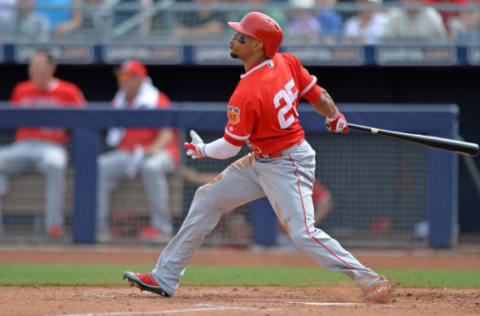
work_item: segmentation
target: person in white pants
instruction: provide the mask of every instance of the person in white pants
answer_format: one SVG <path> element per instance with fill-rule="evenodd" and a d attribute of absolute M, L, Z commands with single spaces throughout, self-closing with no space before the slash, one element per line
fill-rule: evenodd
<path fill-rule="evenodd" d="M 43 174 L 46 182 L 45 191 L 45 229 L 49 237 L 61 237 L 64 233 L 64 220 L 63 216 L 65 181 L 65 173 L 68 163 L 68 153 L 65 147 L 69 141 L 69 134 L 65 129 L 50 127 L 19 127 L 15 134 L 15 142 L 0 148 L 0 175 L 7 176 L 24 172 L 35 171 Z M 84 107 L 86 103 L 82 93 L 78 87 L 72 83 L 55 78 L 54 74 L 56 67 L 54 59 L 48 51 L 38 50 L 31 58 L 28 69 L 30 80 L 19 83 L 15 87 L 10 100 L 12 105 L 16 107 L 50 108 L 61 107 Z M 6 184 L 0 195 L 8 190 L 8 185 Z"/>
<path fill-rule="evenodd" d="M 110 226 L 109 219 L 109 204 L 110 194 L 120 180 L 125 179 L 134 180 L 139 172 L 141 174 L 151 210 L 150 222 L 139 230 L 138 237 L 147 241 L 160 242 L 167 242 L 172 234 L 172 227 L 170 211 L 168 205 L 168 185 L 166 175 L 176 167 L 179 158 L 178 141 L 178 133 L 174 130 L 169 128 L 155 129 L 129 128 L 113 128 L 108 131 L 106 141 L 108 145 L 117 149 L 99 155 L 98 160 L 97 225 L 97 241 L 104 242 L 116 237 Z M 162 109 L 170 106 L 169 98 L 152 85 L 145 66 L 138 61 L 130 60 L 122 64 L 117 74 L 119 89 L 112 102 L 114 109 Z"/>

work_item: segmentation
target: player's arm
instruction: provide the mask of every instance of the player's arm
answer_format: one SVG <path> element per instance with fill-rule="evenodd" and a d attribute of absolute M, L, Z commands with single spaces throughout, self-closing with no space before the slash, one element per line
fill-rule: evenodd
<path fill-rule="evenodd" d="M 64 88 L 68 94 L 66 101 L 65 99 L 65 104 L 70 107 L 86 107 L 87 103 L 85 98 L 80 88 L 74 84 L 70 83 L 64 82 Z"/>
<path fill-rule="evenodd" d="M 207 157 L 218 159 L 226 159 L 231 158 L 237 155 L 240 151 L 242 146 L 236 146 L 227 141 L 222 137 L 210 143 L 204 145 L 204 152 Z"/>
<path fill-rule="evenodd" d="M 337 112 L 337 108 L 333 100 L 326 90 L 322 88 L 318 87 L 321 91 L 321 94 L 317 101 L 312 104 L 312 105 L 317 112 L 318 113 L 326 117 L 334 117 Z"/>
<path fill-rule="evenodd" d="M 333 132 L 337 132 L 348 133 L 348 124 L 346 119 L 344 115 L 339 111 L 329 93 L 324 89 L 320 88 L 322 93 L 316 102 L 312 103 L 315 110 L 320 114 L 326 117 L 326 122 L 325 122 L 327 130 Z"/>
<path fill-rule="evenodd" d="M 203 159 L 207 157 L 217 159 L 227 159 L 236 156 L 240 151 L 243 144 L 250 136 L 253 129 L 254 123 L 260 114 L 258 108 L 252 99 L 235 94 L 230 99 L 228 104 L 227 111 L 228 122 L 225 131 L 224 136 L 210 143 L 205 144 L 198 134 L 193 131 L 189 132 L 192 139 L 191 143 L 185 143 L 184 146 L 187 151 L 187 155 L 191 156 L 194 159 Z"/>
<path fill-rule="evenodd" d="M 223 137 L 216 140 L 212 142 L 205 144 L 198 134 L 194 130 L 190 131 L 190 135 L 192 139 L 190 143 L 186 142 L 184 143 L 184 147 L 186 150 L 187 155 L 192 157 L 192 159 L 203 159 L 207 158 L 222 159 L 227 159 L 233 157 L 237 155 L 241 149 L 241 146 L 236 146 L 226 141 Z"/>
<path fill-rule="evenodd" d="M 344 115 L 339 111 L 334 102 L 332 98 L 327 91 L 316 84 L 314 84 L 308 91 L 301 96 L 307 99 L 312 105 L 317 113 L 326 117 L 326 122 L 325 122 L 327 130 L 334 132 L 339 132 L 348 133 L 348 124 L 346 119 Z"/>
<path fill-rule="evenodd" d="M 343 114 L 341 114 L 328 92 L 317 84 L 317 78 L 309 73 L 307 69 L 304 68 L 296 56 L 292 55 L 287 55 L 297 70 L 299 89 L 300 87 L 300 92 L 299 96 L 306 99 L 310 103 L 311 103 L 318 113 L 326 117 L 326 129 L 332 132 L 339 132 L 348 133 L 348 124 Z"/>

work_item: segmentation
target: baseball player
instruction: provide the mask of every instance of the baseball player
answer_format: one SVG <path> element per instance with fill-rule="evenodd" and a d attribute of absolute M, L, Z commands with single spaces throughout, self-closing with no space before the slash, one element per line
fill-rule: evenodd
<path fill-rule="evenodd" d="M 222 214 L 253 200 L 266 196 L 283 226 L 296 246 L 325 268 L 342 272 L 352 278 L 363 291 L 368 301 L 380 302 L 388 300 L 392 288 L 387 279 L 364 266 L 335 240 L 321 230 L 314 227 L 314 208 L 312 200 L 312 192 L 315 179 L 315 152 L 304 138 L 304 133 L 299 121 L 297 107 L 302 97 L 311 103 L 319 114 L 326 116 L 326 128 L 332 132 L 348 132 L 347 119 L 338 110 L 329 94 L 317 84 L 317 78 L 309 73 L 295 56 L 287 53 L 277 53 L 283 39 L 282 29 L 270 16 L 257 12 L 250 12 L 239 22 L 228 22 L 236 32 L 230 42 L 231 56 L 242 61 L 246 72 L 243 74 L 228 103 L 227 112 L 228 120 L 223 137 L 207 144 L 194 131 L 190 132 L 192 141 L 184 144 L 187 154 L 194 159 L 225 159 L 237 155 L 244 142 L 253 151 L 233 163 L 211 182 L 199 188 L 196 192 L 188 214 L 177 234 L 163 250 L 152 273 L 136 273 L 125 271 L 124 276 L 132 285 L 167 297 L 174 295 L 187 264 L 208 233 L 215 227 Z"/>
<path fill-rule="evenodd" d="M 177 132 L 171 128 L 153 129 L 131 128 L 125 129 L 113 128 L 107 133 L 106 144 L 117 148 L 99 156 L 98 161 L 97 226 L 97 240 L 102 242 L 109 241 L 112 237 L 108 221 L 109 195 L 120 179 L 135 179 L 138 173 L 141 173 L 151 210 L 150 223 L 144 226 L 140 231 L 138 237 L 143 240 L 157 242 L 166 242 L 171 238 L 172 232 L 171 216 L 168 207 L 168 186 L 166 178 L 166 174 L 175 168 L 179 161 L 178 137 Z M 152 85 L 145 66 L 137 60 L 131 60 L 123 63 L 117 73 L 119 89 L 112 102 L 115 109 L 129 108 L 134 109 L 159 109 L 169 107 L 171 102 L 167 96 Z"/>
<path fill-rule="evenodd" d="M 70 139 L 67 130 L 51 127 L 35 128 L 21 127 L 16 130 L 14 143 L 0 148 L 0 174 L 9 175 L 33 169 L 42 173 L 45 177 L 46 182 L 45 217 L 45 228 L 49 237 L 59 237 L 63 235 L 63 217 L 62 213 L 64 204 L 65 172 L 68 161 L 68 154 L 65 147 Z M 19 83 L 14 89 L 10 100 L 13 106 L 22 107 L 54 108 L 59 107 L 84 107 L 86 103 L 82 93 L 77 86 L 71 83 L 55 78 L 54 74 L 56 67 L 54 59 L 48 51 L 38 50 L 31 58 L 28 69 L 30 80 Z"/>

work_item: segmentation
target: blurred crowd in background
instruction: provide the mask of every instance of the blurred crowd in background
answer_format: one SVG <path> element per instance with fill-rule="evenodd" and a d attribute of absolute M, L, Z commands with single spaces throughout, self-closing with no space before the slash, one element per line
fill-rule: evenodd
<path fill-rule="evenodd" d="M 126 40 L 141 40 L 169 43 L 223 42 L 233 34 L 226 25 L 226 21 L 239 21 L 246 12 L 254 10 L 264 12 L 276 19 L 284 30 L 289 44 L 307 44 L 330 45 L 342 43 L 373 44 L 395 41 L 445 42 L 470 43 L 480 42 L 480 0 L 383 0 L 308 0 L 121 0 L 0 0 L 0 42 L 25 41 Z"/>

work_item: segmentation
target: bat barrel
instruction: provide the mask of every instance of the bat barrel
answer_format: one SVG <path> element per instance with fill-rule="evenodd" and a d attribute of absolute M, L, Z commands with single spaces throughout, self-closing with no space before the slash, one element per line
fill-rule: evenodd
<path fill-rule="evenodd" d="M 464 155 L 477 156 L 480 152 L 478 144 L 444 138 L 408 133 L 386 130 L 355 124 L 348 123 L 348 125 L 351 129 L 364 131 L 376 134 L 395 138 L 428 146 L 450 151 L 453 151 Z"/>

